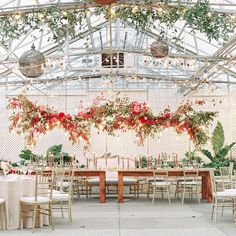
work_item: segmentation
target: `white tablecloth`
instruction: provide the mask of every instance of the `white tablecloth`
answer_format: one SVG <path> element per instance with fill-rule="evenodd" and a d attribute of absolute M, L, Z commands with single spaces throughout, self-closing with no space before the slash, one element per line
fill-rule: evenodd
<path fill-rule="evenodd" d="M 20 198 L 23 196 L 33 196 L 34 192 L 34 186 L 35 182 L 31 176 L 17 175 L 7 175 L 9 176 L 0 177 L 0 197 L 5 199 L 6 203 L 7 214 L 8 220 L 8 229 L 17 229 L 19 224 L 19 208 Z"/>

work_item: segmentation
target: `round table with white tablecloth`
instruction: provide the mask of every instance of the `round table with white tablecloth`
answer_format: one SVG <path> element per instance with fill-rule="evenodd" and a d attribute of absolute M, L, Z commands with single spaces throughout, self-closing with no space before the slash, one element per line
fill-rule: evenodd
<path fill-rule="evenodd" d="M 7 220 L 8 218 L 7 223 L 8 229 L 17 229 L 19 224 L 19 206 L 20 198 L 23 196 L 33 196 L 34 194 L 34 189 L 35 181 L 33 177 L 29 176 L 11 174 L 13 175 L 1 176 L 0 177 L 0 198 L 4 198 L 6 202 Z"/>

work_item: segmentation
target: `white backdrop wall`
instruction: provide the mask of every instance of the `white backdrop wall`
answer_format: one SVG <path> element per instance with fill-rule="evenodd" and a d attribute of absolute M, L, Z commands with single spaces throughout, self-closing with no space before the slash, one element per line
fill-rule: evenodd
<path fill-rule="evenodd" d="M 94 129 L 92 133 L 91 148 L 86 157 L 92 157 L 95 152 L 98 155 L 102 155 L 107 152 L 114 154 L 127 155 L 132 155 L 148 154 L 156 156 L 161 152 L 166 152 L 170 154 L 174 152 L 178 153 L 179 157 L 184 157 L 185 152 L 194 149 L 192 142 L 190 142 L 186 134 L 179 136 L 170 128 L 155 136 L 155 138 L 150 138 L 146 140 L 144 146 L 140 147 L 135 144 L 135 135 L 130 131 L 126 133 L 117 132 L 116 137 L 109 136 L 105 133 L 98 133 Z M 236 105 L 234 102 L 236 96 L 234 89 L 230 93 L 229 97 L 229 90 L 222 90 L 209 93 L 209 90 L 202 90 L 191 95 L 188 99 L 192 100 L 206 99 L 206 105 L 199 108 L 203 110 L 218 111 L 219 113 L 211 128 L 207 131 L 211 133 L 215 125 L 218 120 L 222 122 L 225 132 L 226 144 L 236 140 L 235 131 L 236 133 Z M 54 107 L 56 110 L 76 114 L 78 111 L 78 106 L 82 103 L 84 107 L 91 103 L 92 99 L 101 94 L 100 92 L 92 92 L 66 91 L 66 97 L 63 91 L 59 92 L 54 92 L 54 96 L 28 95 L 30 100 L 35 101 L 39 104 L 47 104 Z M 150 89 L 139 91 L 121 92 L 119 96 L 127 95 L 131 101 L 136 100 L 140 102 L 147 102 L 156 115 L 168 106 L 174 111 L 181 102 L 187 99 L 176 93 L 176 89 L 168 89 L 148 88 Z M 8 159 L 12 161 L 19 161 L 19 154 L 26 146 L 23 135 L 18 135 L 14 133 L 9 133 L 8 129 L 9 123 L 8 118 L 11 112 L 5 109 L 8 99 L 7 97 L 1 103 L 0 115 L 1 119 L 0 134 L 1 141 L 0 155 L 2 159 Z M 59 144 L 63 144 L 63 151 L 70 153 L 71 155 L 76 154 L 77 159 L 82 163 L 86 164 L 86 158 L 83 154 L 83 142 L 73 145 L 70 142 L 63 131 L 58 129 L 50 132 L 46 136 L 42 136 L 37 142 L 37 146 L 31 150 L 38 155 L 45 155 L 47 149 L 52 145 Z M 104 96 L 109 97 L 114 96 L 115 93 L 109 92 L 104 92 Z M 230 154 L 235 156 L 234 149 Z M 207 144 L 206 148 L 211 148 Z"/>

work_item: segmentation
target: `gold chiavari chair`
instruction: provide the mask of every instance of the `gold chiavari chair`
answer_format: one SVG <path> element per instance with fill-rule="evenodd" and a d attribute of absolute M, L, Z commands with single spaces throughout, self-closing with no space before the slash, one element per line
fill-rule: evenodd
<path fill-rule="evenodd" d="M 2 223 L 5 223 L 5 229 L 7 229 L 7 216 L 6 207 L 5 200 L 2 198 L 0 198 L 0 218 L 1 226 L 2 230 L 4 228 L 4 224 Z"/>
<path fill-rule="evenodd" d="M 170 195 L 170 187 L 171 183 L 169 180 L 168 172 L 168 168 L 166 167 L 162 168 L 158 168 L 154 170 L 153 171 L 153 182 L 150 184 L 152 184 L 153 192 L 152 204 L 154 204 L 155 198 L 155 197 L 159 192 L 160 194 L 161 192 L 162 198 L 164 194 L 167 194 L 167 196 L 169 204 L 171 204 Z"/>
<path fill-rule="evenodd" d="M 33 223 L 32 224 L 32 229 L 34 233 L 34 231 L 36 226 L 40 226 L 40 215 L 47 215 L 49 223 L 52 227 L 52 231 L 54 228 L 52 216 L 52 193 L 54 182 L 54 175 L 48 173 L 44 173 L 42 169 L 36 169 L 35 172 L 35 187 L 34 196 L 30 197 L 22 197 L 20 200 L 20 204 L 19 225 L 19 229 L 21 229 L 24 218 L 31 218 Z"/>
<path fill-rule="evenodd" d="M 64 211 L 68 211 L 68 217 L 70 225 L 72 222 L 72 208 L 73 192 L 73 188 L 74 182 L 73 184 L 74 172 L 74 168 L 72 167 L 69 168 L 65 167 L 56 167 L 53 169 L 54 177 L 55 175 L 54 188 L 52 194 L 52 203 L 53 211 L 57 211 L 58 209 L 61 213 L 63 219 L 64 217 Z"/>
<path fill-rule="evenodd" d="M 223 190 L 232 188 L 233 184 L 233 168 L 234 164 L 232 161 L 228 167 L 221 167 L 219 168 L 220 176 L 215 176 L 215 180 L 218 192 L 219 191 L 225 191 Z"/>
<path fill-rule="evenodd" d="M 200 191 L 201 187 L 201 182 L 198 172 L 199 174 L 199 169 L 198 165 L 190 165 L 186 164 L 188 165 L 183 165 L 183 180 L 180 180 L 178 183 L 179 188 L 178 192 L 180 191 L 182 195 L 182 204 L 183 204 L 186 197 L 187 192 L 191 198 L 194 195 L 196 195 L 196 197 L 199 204 L 201 201 L 200 197 L 201 195 Z"/>
<path fill-rule="evenodd" d="M 218 191 L 217 188 L 217 184 L 214 173 L 212 170 L 210 173 L 211 179 L 211 183 L 213 196 L 212 207 L 212 211 L 211 220 L 214 220 L 214 223 L 217 223 L 218 209 L 221 208 L 222 210 L 221 216 L 223 216 L 223 212 L 224 208 L 228 208 L 232 209 L 233 215 L 235 217 L 236 198 L 236 189 L 227 189 L 223 191 Z"/>

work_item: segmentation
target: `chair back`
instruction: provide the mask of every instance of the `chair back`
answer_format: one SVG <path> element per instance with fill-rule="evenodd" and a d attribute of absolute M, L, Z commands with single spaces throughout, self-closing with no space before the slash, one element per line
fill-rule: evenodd
<path fill-rule="evenodd" d="M 163 165 L 167 164 L 168 160 L 168 154 L 165 152 L 161 152 L 160 156 L 162 164 L 165 164 Z"/>
<path fill-rule="evenodd" d="M 215 180 L 215 177 L 214 170 L 210 170 L 210 176 L 211 184 L 212 192 L 214 195 L 217 191 L 217 188 Z"/>
<path fill-rule="evenodd" d="M 234 164 L 235 163 L 231 162 L 229 167 L 220 167 L 220 175 L 223 176 L 232 176 L 233 172 L 233 168 Z"/>
<path fill-rule="evenodd" d="M 70 167 L 61 166 L 59 167 L 54 167 L 53 170 L 55 181 L 54 189 L 58 190 L 61 192 L 67 192 L 71 193 L 73 189 L 72 190 L 73 186 L 74 172 L 74 168 L 70 166 Z"/>
<path fill-rule="evenodd" d="M 232 162 L 231 161 L 229 167 L 220 167 L 219 169 L 220 173 L 220 177 L 222 190 L 224 190 L 228 188 L 232 188 L 233 178 L 233 169 L 234 163 Z"/>
<path fill-rule="evenodd" d="M 104 154 L 104 155 L 100 157 L 94 156 L 93 159 L 94 165 L 96 169 L 104 169 L 108 170 L 121 169 L 134 169 L 136 166 L 136 161 L 137 161 L 136 157 L 132 157 L 120 155 L 112 155 L 108 153 L 109 154 Z"/>
<path fill-rule="evenodd" d="M 168 173 L 168 168 L 166 167 L 162 168 L 158 167 L 154 170 L 153 169 L 153 173 L 154 183 L 158 181 L 167 181 L 168 179 L 169 174 Z"/>
<path fill-rule="evenodd" d="M 37 169 L 35 173 L 35 194 L 34 192 L 35 201 L 37 201 L 38 197 L 46 197 L 50 199 L 52 198 L 52 191 L 54 183 L 54 176 L 52 173 L 46 172 L 45 172 L 41 169 Z"/>
<path fill-rule="evenodd" d="M 194 181 L 198 182 L 199 180 L 199 167 L 196 165 L 192 166 L 194 165 L 184 164 L 183 167 L 183 171 L 184 181 Z"/>

